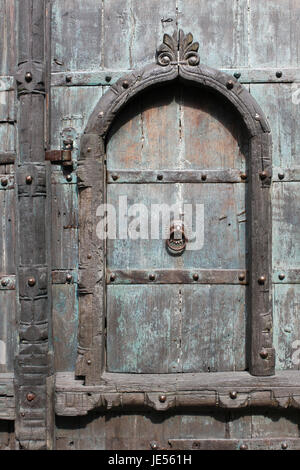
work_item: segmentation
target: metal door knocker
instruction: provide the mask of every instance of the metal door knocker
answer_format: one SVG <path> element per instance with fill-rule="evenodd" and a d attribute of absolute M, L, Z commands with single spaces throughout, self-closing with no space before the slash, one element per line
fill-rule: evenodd
<path fill-rule="evenodd" d="M 182 255 L 186 248 L 186 244 L 188 240 L 185 233 L 184 223 L 181 221 L 176 221 L 171 225 L 170 229 L 170 233 L 166 243 L 168 251 L 172 254 L 175 255 Z"/>

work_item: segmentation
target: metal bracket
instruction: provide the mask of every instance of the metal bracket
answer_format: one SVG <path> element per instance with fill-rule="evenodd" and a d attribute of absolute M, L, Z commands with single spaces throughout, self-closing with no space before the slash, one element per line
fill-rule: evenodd
<path fill-rule="evenodd" d="M 61 163 L 63 167 L 73 167 L 72 155 L 73 145 L 73 140 L 69 139 L 63 141 L 63 149 L 61 150 L 50 150 L 45 152 L 45 157 L 46 161 L 49 161 L 56 164 Z"/>

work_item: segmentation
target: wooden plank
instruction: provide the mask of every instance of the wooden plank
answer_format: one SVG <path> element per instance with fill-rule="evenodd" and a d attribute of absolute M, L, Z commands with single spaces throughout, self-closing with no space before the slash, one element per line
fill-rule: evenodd
<path fill-rule="evenodd" d="M 166 286 L 162 287 L 158 286 L 117 286 L 119 287 L 109 286 L 107 300 L 107 367 L 110 372 L 151 373 L 164 373 L 178 371 L 180 356 L 180 334 L 179 325 L 181 313 L 179 305 L 180 301 L 180 287 Z"/>
<path fill-rule="evenodd" d="M 246 351 L 246 328 L 245 287 L 239 286 L 185 286 L 182 289 L 181 350 L 182 372 L 213 372 L 245 370 L 247 366 Z"/>
<path fill-rule="evenodd" d="M 274 289 L 274 345 L 276 352 L 276 369 L 281 370 L 290 369 L 295 370 L 299 370 L 299 346 L 298 342 L 300 338 L 300 324 L 298 312 L 298 307 L 300 292 L 300 286 L 286 284 L 284 285 L 275 285 L 273 291 Z"/>
<path fill-rule="evenodd" d="M 0 327 L 0 374 L 4 372 L 12 372 L 14 369 L 14 361 L 16 341 L 15 323 L 16 321 L 16 310 L 15 291 L 1 290 L 0 293 L 1 318 Z"/>
<path fill-rule="evenodd" d="M 185 183 L 224 183 L 236 183 L 245 182 L 241 176 L 243 173 L 239 170 L 230 169 L 226 170 L 205 170 L 207 169 L 199 170 L 169 170 L 165 171 L 153 170 L 131 170 L 127 171 L 118 169 L 118 170 L 107 172 L 107 183 L 133 183 L 137 184 L 144 183 L 158 183 L 160 184 L 173 182 L 174 183 L 184 182 Z"/>
<path fill-rule="evenodd" d="M 69 71 L 84 70 L 88 69 L 91 70 L 99 68 L 101 63 L 102 49 L 102 7 L 101 2 L 96 2 L 93 0 L 88 0 L 83 3 L 79 0 L 68 0 L 63 2 L 56 0 L 52 4 L 52 17 L 51 21 L 52 29 L 52 70 L 56 72 L 59 71 L 65 71 L 67 76 Z"/>
<path fill-rule="evenodd" d="M 297 96 L 293 97 L 295 90 L 291 84 L 253 84 L 249 86 L 252 95 L 258 102 L 264 111 L 269 120 L 272 132 L 273 146 L 273 165 L 283 170 L 286 168 L 292 168 L 298 165 L 300 150 L 300 136 L 298 127 L 296 123 L 299 121 L 300 106 L 296 104 Z"/>
<path fill-rule="evenodd" d="M 300 12 L 297 0 L 293 0 L 290 2 L 283 2 L 280 0 L 273 0 L 263 3 L 258 0 L 252 0 L 250 8 L 249 43 L 249 58 L 250 62 L 254 67 L 259 66 L 267 67 L 276 65 L 280 68 L 286 66 L 299 66 L 299 56 L 297 46 L 299 39 L 298 21 Z"/>
<path fill-rule="evenodd" d="M 287 269 L 286 278 L 292 282 L 297 278 L 296 270 L 294 273 L 296 276 L 288 277 L 288 269 L 297 268 L 300 262 L 299 245 L 300 247 L 300 237 L 298 229 L 299 221 L 299 207 L 297 197 L 294 196 L 300 191 L 300 186 L 298 182 L 292 182 L 286 183 L 282 182 L 273 184 L 273 221 L 274 225 L 273 234 L 273 259 L 274 269 L 284 274 Z"/>
<path fill-rule="evenodd" d="M 169 443 L 172 450 L 225 450 L 287 450 L 285 449 L 294 450 L 300 450 L 300 439 L 286 439 L 284 434 L 280 439 L 270 439 L 266 438 L 256 439 L 204 439 L 201 440 L 197 439 L 170 439 Z"/>
<path fill-rule="evenodd" d="M 67 285 L 56 284 L 52 287 L 53 307 L 52 315 L 53 331 L 54 357 L 54 363 L 55 371 L 74 371 L 76 362 L 77 352 L 77 338 L 78 312 L 77 291 L 76 286 L 67 284 Z"/>
<path fill-rule="evenodd" d="M 178 5 L 178 27 L 183 29 L 186 33 L 190 31 L 194 34 L 194 39 L 200 43 L 201 57 L 201 62 L 207 65 L 218 68 L 225 67 L 229 67 L 248 66 L 248 31 L 247 0 L 238 1 L 234 0 L 225 4 L 220 0 L 216 0 L 213 2 L 203 2 L 199 0 L 191 2 L 187 2 L 183 0 L 179 0 Z M 197 14 L 201 11 L 201 15 Z M 213 47 L 209 46 L 213 43 Z"/>
<path fill-rule="evenodd" d="M 65 182 L 65 184 L 52 184 L 52 222 L 51 226 L 52 234 L 52 269 L 72 269 L 78 267 L 78 198 L 76 192 L 76 185 Z"/>
<path fill-rule="evenodd" d="M 3 33 L 0 40 L 0 75 L 9 75 L 14 73 L 14 71 L 16 60 L 16 44 L 15 35 L 16 13 L 16 4 L 15 0 L 1 0 L 0 5 L 0 28 Z"/>
<path fill-rule="evenodd" d="M 0 224 L 0 272 L 6 275 L 15 274 L 15 210 L 14 212 L 15 195 L 13 190 L 0 190 L 0 211 L 1 215 Z"/>
<path fill-rule="evenodd" d="M 168 269 L 162 270 L 147 270 L 107 270 L 106 277 L 106 282 L 109 284 L 123 285 L 134 284 L 190 284 L 212 284 L 231 285 L 238 284 L 245 285 L 247 282 L 247 273 L 243 270 L 225 269 L 209 270 L 211 269 L 179 270 Z"/>

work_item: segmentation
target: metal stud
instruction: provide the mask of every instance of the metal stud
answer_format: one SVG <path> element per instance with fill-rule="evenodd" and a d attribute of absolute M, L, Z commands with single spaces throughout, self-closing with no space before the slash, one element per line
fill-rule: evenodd
<path fill-rule="evenodd" d="M 29 278 L 28 280 L 28 284 L 30 287 L 34 287 L 36 283 L 36 282 L 35 278 Z"/>
<path fill-rule="evenodd" d="M 156 450 L 158 449 L 158 444 L 155 442 L 154 442 L 150 443 L 150 445 L 151 449 Z"/>
<path fill-rule="evenodd" d="M 87 149 L 88 154 L 89 153 L 90 153 L 92 149 L 89 147 Z"/>
<path fill-rule="evenodd" d="M 268 357 L 268 351 L 266 349 L 262 349 L 260 352 L 260 355 L 262 359 L 267 359 Z"/>
<path fill-rule="evenodd" d="M 28 81 L 28 83 L 32 81 L 32 74 L 31 72 L 27 72 L 25 75 L 25 79 L 27 83 Z"/>
<path fill-rule="evenodd" d="M 257 112 L 255 115 L 255 120 L 259 121 L 260 120 L 260 116 Z"/>
<path fill-rule="evenodd" d="M 285 176 L 285 174 L 281 172 L 279 173 L 278 174 L 278 178 L 281 180 L 283 180 Z"/>
<path fill-rule="evenodd" d="M 92 255 L 90 254 L 88 254 L 87 257 L 87 259 L 91 260 L 92 259 Z"/>
<path fill-rule="evenodd" d="M 32 176 L 28 175 L 26 178 L 26 184 L 31 185 L 33 180 Z"/>
<path fill-rule="evenodd" d="M 202 174 L 201 179 L 203 180 L 201 181 L 206 181 L 207 179 L 207 175 L 206 174 Z"/>
<path fill-rule="evenodd" d="M 155 281 L 156 277 L 154 274 L 150 274 L 149 276 L 149 280 L 151 281 Z"/>
<path fill-rule="evenodd" d="M 238 79 L 241 77 L 241 73 L 239 72 L 235 72 L 234 75 L 235 78 Z"/>
<path fill-rule="evenodd" d="M 2 279 L 1 282 L 2 287 L 6 287 L 8 285 L 8 281 L 6 279 Z"/>
<path fill-rule="evenodd" d="M 66 181 L 68 182 L 72 182 L 72 178 L 73 179 L 71 174 L 68 174 L 66 177 Z"/>
<path fill-rule="evenodd" d="M 199 279 L 199 275 L 195 273 L 193 276 L 194 281 L 198 281 Z"/>
<path fill-rule="evenodd" d="M 231 391 L 230 394 L 230 398 L 232 399 L 236 399 L 238 394 L 237 393 L 236 391 Z"/>
<path fill-rule="evenodd" d="M 284 280 L 285 278 L 285 274 L 284 273 L 280 273 L 278 277 L 279 277 L 280 280 Z"/>
<path fill-rule="evenodd" d="M 105 113 L 101 111 L 98 116 L 100 117 L 98 118 L 103 118 L 104 114 Z"/>
<path fill-rule="evenodd" d="M 123 88 L 126 89 L 129 87 L 129 82 L 126 80 L 124 80 L 122 84 Z"/>
<path fill-rule="evenodd" d="M 245 444 L 241 444 L 240 446 L 240 450 L 248 450 L 248 446 Z"/>
<path fill-rule="evenodd" d="M 66 78 L 66 82 L 69 83 L 72 81 L 72 76 L 71 75 L 67 75 Z"/>
<path fill-rule="evenodd" d="M 1 181 L 1 185 L 4 187 L 8 185 L 8 179 L 6 178 L 2 178 Z"/>
<path fill-rule="evenodd" d="M 161 395 L 159 396 L 159 400 L 161 403 L 165 403 L 167 398 L 166 395 Z"/>
<path fill-rule="evenodd" d="M 261 173 L 260 171 L 260 176 L 261 180 L 263 180 L 267 178 L 267 172 L 266 171 L 262 171 Z"/>
<path fill-rule="evenodd" d="M 106 82 L 110 82 L 112 78 L 111 76 L 107 75 L 105 78 Z"/>
<path fill-rule="evenodd" d="M 116 276 L 113 272 L 110 276 L 110 281 L 113 282 L 116 280 Z"/>
<path fill-rule="evenodd" d="M 245 282 L 245 274 L 244 273 L 240 273 L 239 276 L 239 281 L 243 282 L 244 280 Z"/>
<path fill-rule="evenodd" d="M 162 181 L 163 179 L 163 175 L 162 174 L 158 174 L 157 176 L 157 180 Z"/>
<path fill-rule="evenodd" d="M 242 180 L 246 180 L 247 179 L 247 175 L 245 173 L 241 173 L 240 177 L 241 177 Z"/>
<path fill-rule="evenodd" d="M 266 280 L 266 277 L 265 276 L 261 276 L 260 278 L 259 276 L 258 283 L 261 285 L 265 284 Z"/>
<path fill-rule="evenodd" d="M 282 76 L 282 72 L 280 71 L 276 71 L 276 76 L 277 78 L 281 78 Z"/>
<path fill-rule="evenodd" d="M 28 399 L 26 400 L 30 402 L 33 401 L 36 397 L 36 395 L 35 394 L 30 392 L 31 393 L 28 393 L 26 397 Z"/>
<path fill-rule="evenodd" d="M 92 361 L 91 360 L 87 360 L 87 364 L 90 365 L 92 364 Z"/>
<path fill-rule="evenodd" d="M 282 450 L 287 450 L 288 449 L 288 445 L 287 442 L 283 442 L 281 445 Z"/>
<path fill-rule="evenodd" d="M 66 277 L 66 281 L 69 283 L 72 281 L 73 277 L 71 274 L 68 274 Z"/>
<path fill-rule="evenodd" d="M 234 86 L 234 82 L 231 80 L 229 80 L 226 85 L 227 89 L 231 90 L 231 88 L 232 90 Z"/>
<path fill-rule="evenodd" d="M 118 176 L 117 174 L 113 174 L 112 177 L 113 180 L 116 181 L 117 181 L 119 177 Z"/>

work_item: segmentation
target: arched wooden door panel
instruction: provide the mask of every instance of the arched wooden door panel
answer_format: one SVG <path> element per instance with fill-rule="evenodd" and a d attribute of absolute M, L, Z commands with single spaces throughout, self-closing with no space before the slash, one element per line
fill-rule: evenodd
<path fill-rule="evenodd" d="M 115 207 L 118 214 L 121 200 L 129 209 L 136 203 L 146 210 L 146 220 L 140 220 L 140 211 L 128 219 L 129 226 L 135 219 L 134 240 L 129 232 L 126 240 L 120 239 L 120 228 L 117 222 L 117 239 L 107 241 L 107 370 L 111 372 L 136 373 L 153 373 L 204 372 L 245 370 L 247 366 L 246 343 L 246 297 L 247 287 L 244 277 L 247 268 L 246 213 L 247 164 L 249 151 L 249 135 L 242 120 L 232 105 L 208 89 L 174 81 L 169 85 L 143 92 L 130 102 L 114 121 L 106 141 L 107 191 L 107 203 Z M 169 228 L 170 222 L 160 215 L 160 233 L 158 239 L 151 239 L 152 227 L 157 221 L 154 206 L 176 204 L 191 209 L 195 240 L 188 242 L 186 250 L 179 256 L 173 256 L 166 248 L 166 243 L 162 236 Z M 153 274 L 156 280 L 148 279 Z"/>

